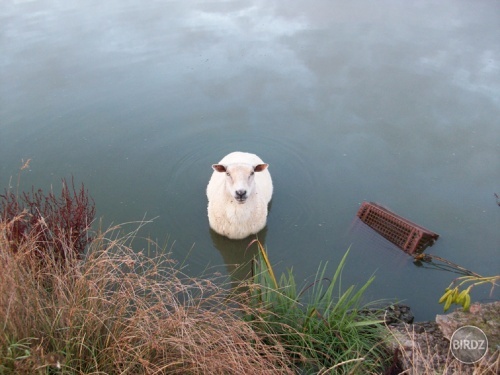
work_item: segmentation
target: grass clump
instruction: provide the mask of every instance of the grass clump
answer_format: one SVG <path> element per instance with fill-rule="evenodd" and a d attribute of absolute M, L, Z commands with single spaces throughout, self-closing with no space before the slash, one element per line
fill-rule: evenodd
<path fill-rule="evenodd" d="M 278 281 L 267 257 L 265 249 L 258 243 L 260 249 L 259 258 L 255 265 L 255 285 L 250 289 L 253 306 L 261 308 L 259 315 L 250 317 L 254 322 L 254 328 L 259 331 L 277 336 L 284 347 L 300 366 L 304 373 L 325 374 L 371 374 L 383 373 L 387 365 L 387 350 L 382 344 L 386 333 L 380 321 L 372 319 L 374 315 L 363 314 L 367 306 L 362 304 L 362 296 L 373 280 L 373 277 L 357 290 L 352 285 L 344 291 L 341 286 L 341 275 L 349 251 L 347 251 L 337 268 L 333 278 L 329 279 L 325 276 L 327 265 L 320 266 L 315 278 L 315 282 L 299 291 L 292 272 L 282 275 Z"/>
<path fill-rule="evenodd" d="M 0 374 L 44 374 L 48 373 L 87 374 L 235 374 L 249 373 L 268 374 L 292 373 L 292 366 L 279 343 L 270 335 L 263 337 L 254 331 L 251 323 L 243 320 L 240 316 L 252 313 L 213 280 L 191 278 L 184 275 L 167 255 L 154 258 L 132 251 L 131 244 L 136 235 L 135 230 L 127 234 L 118 235 L 123 228 L 116 227 L 97 235 L 90 246 L 85 260 L 70 252 L 63 262 L 51 252 L 43 252 L 43 262 L 30 254 L 37 246 L 38 238 L 33 234 L 25 236 L 13 252 L 8 233 L 14 222 L 0 221 L 0 342 Z"/>

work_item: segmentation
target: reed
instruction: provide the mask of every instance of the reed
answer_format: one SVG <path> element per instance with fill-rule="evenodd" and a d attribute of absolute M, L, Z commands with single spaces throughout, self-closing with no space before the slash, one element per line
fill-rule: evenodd
<path fill-rule="evenodd" d="M 357 289 L 353 285 L 344 290 L 341 285 L 341 276 L 349 251 L 344 256 L 331 279 L 326 277 L 327 264 L 320 265 L 313 283 L 303 287 L 299 291 L 292 271 L 284 274 L 277 280 L 264 248 L 259 242 L 259 255 L 254 267 L 254 284 L 251 290 L 251 304 L 261 312 L 258 316 L 252 316 L 248 319 L 254 322 L 254 329 L 265 334 L 271 334 L 279 338 L 280 342 L 305 373 L 333 373 L 337 374 L 358 373 L 368 374 L 382 373 L 388 364 L 387 348 L 382 344 L 387 334 L 380 322 L 369 315 L 358 313 L 368 307 L 362 303 L 363 294 L 373 280 L 373 276 L 363 285 Z"/>

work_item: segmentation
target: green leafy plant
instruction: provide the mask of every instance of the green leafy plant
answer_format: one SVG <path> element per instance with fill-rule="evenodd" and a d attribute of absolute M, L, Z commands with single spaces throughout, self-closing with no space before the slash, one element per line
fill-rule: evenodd
<path fill-rule="evenodd" d="M 365 284 L 358 288 L 353 285 L 344 290 L 341 284 L 341 275 L 346 262 L 349 250 L 345 254 L 331 279 L 326 277 L 327 264 L 320 265 L 313 283 L 304 287 L 299 292 L 292 269 L 277 279 L 263 246 L 257 241 L 259 253 L 254 265 L 254 283 L 251 288 L 251 300 L 259 315 L 250 317 L 256 330 L 274 335 L 304 371 L 316 373 L 379 373 L 386 364 L 387 353 L 382 345 L 384 334 L 380 321 L 359 312 L 367 308 L 362 303 L 363 295 L 375 277 L 371 277 Z"/>

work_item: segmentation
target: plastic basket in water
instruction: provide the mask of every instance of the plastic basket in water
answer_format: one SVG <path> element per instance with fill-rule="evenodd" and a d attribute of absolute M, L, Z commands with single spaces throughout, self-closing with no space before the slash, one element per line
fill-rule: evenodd
<path fill-rule="evenodd" d="M 373 202 L 363 202 L 357 214 L 362 221 L 388 240 L 396 245 L 406 252 L 410 254 L 422 252 L 427 246 L 432 246 L 439 236 L 439 235 L 424 228 L 408 220 Z"/>

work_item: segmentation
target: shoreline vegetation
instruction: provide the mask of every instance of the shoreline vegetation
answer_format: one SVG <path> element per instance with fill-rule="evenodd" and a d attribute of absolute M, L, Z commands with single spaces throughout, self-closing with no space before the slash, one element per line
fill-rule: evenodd
<path fill-rule="evenodd" d="M 129 245 L 137 234 L 135 230 L 127 234 L 119 234 L 123 227 L 115 227 L 97 235 L 90 245 L 88 253 L 83 259 L 69 254 L 63 261 L 46 252 L 41 258 L 32 256 L 38 238 L 27 238 L 15 253 L 11 251 L 5 233 L 10 223 L 2 224 L 0 242 L 0 322 L 3 334 L 0 338 L 0 374 L 44 374 L 56 371 L 69 374 L 162 374 L 244 373 L 246 369 L 252 368 L 259 373 L 291 373 L 278 343 L 268 344 L 241 317 L 246 308 L 213 280 L 189 278 L 178 270 L 174 261 L 165 256 L 158 256 L 152 259 L 143 253 L 135 253 Z"/>
<path fill-rule="evenodd" d="M 390 345 L 391 334 L 380 314 L 380 303 L 363 303 L 363 294 L 374 277 L 361 286 L 341 287 L 341 273 L 348 256 L 348 250 L 332 276 L 326 274 L 326 264 L 320 265 L 313 284 L 297 287 L 292 270 L 277 279 L 263 246 L 257 240 L 250 245 L 260 249 L 253 263 L 253 276 L 234 289 L 228 282 L 215 277 L 191 277 L 154 242 L 149 241 L 152 257 L 148 250 L 134 249 L 133 243 L 145 223 L 123 224 L 92 234 L 90 225 L 94 220 L 94 203 L 83 186 L 78 190 L 64 181 L 60 199 L 51 192 L 47 197 L 40 191 L 24 194 L 6 192 L 0 198 L 0 374 L 353 374 L 401 374 L 397 352 Z"/>
<path fill-rule="evenodd" d="M 193 278 L 182 273 L 176 262 L 167 255 L 150 256 L 142 252 L 135 252 L 131 245 L 144 222 L 127 233 L 125 224 L 96 234 L 84 256 L 67 246 L 63 247 L 64 256 L 50 250 L 65 242 L 60 238 L 42 239 L 38 230 L 28 233 L 20 241 L 12 242 L 10 231 L 24 219 L 22 215 L 0 223 L 0 322 L 3 334 L 0 338 L 0 374 L 42 374 L 55 373 L 78 374 L 241 374 L 249 371 L 256 374 L 381 373 L 387 361 L 380 343 L 380 330 L 372 319 L 354 316 L 361 292 L 350 288 L 334 303 L 333 292 L 338 290 L 334 283 L 324 290 L 319 283 L 309 288 L 318 300 L 308 306 L 300 302 L 291 273 L 277 282 L 264 259 L 265 249 L 254 264 L 258 274 L 235 289 L 215 278 Z M 320 278 L 325 280 L 322 269 Z"/>

